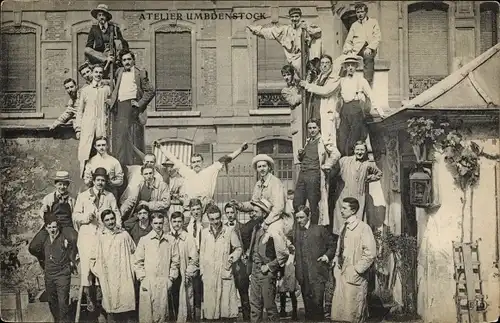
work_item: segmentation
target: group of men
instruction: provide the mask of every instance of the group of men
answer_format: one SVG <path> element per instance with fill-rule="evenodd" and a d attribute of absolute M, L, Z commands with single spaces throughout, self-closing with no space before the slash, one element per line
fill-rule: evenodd
<path fill-rule="evenodd" d="M 365 115 L 371 94 L 373 61 L 381 35 L 376 20 L 366 17 L 367 5 L 356 4 L 358 20 L 351 28 L 344 47 L 345 56 L 336 60 L 314 49 L 321 36 L 321 29 L 302 20 L 300 8 L 290 9 L 291 26 L 249 26 L 250 31 L 258 36 L 275 39 L 283 45 L 289 63 L 281 72 L 288 86 L 282 92 L 295 114 L 299 113 L 303 88 L 308 92 L 307 106 L 311 112 L 307 125 L 308 137 L 304 146 L 294 139 L 294 151 L 301 166 L 294 193 L 292 212 L 285 212 L 286 194 L 282 181 L 274 175 L 275 163 L 269 155 L 259 154 L 251 162 L 258 178 L 250 201 L 228 201 L 222 211 L 213 201 L 217 174 L 248 147 L 247 143 L 204 169 L 202 155 L 193 154 L 188 167 L 165 147 L 159 147 L 168 160 L 163 164 L 157 163 L 155 155 L 142 153 L 145 110 L 155 93 L 146 72 L 135 67 L 135 59 L 106 5 L 100 5 L 90 13 L 98 22 L 90 31 L 85 51 L 88 61 L 78 69 L 87 83 L 79 89 L 72 78 L 63 82 L 70 99 L 66 110 L 52 125 L 51 130 L 74 118 L 73 124 L 79 144 L 80 175 L 86 185 L 74 200 L 69 194 L 70 177 L 67 171 L 58 171 L 54 179 L 55 191 L 44 198 L 40 212 L 45 224 L 30 244 L 30 252 L 37 257 L 44 270 L 50 309 L 55 321 L 69 321 L 69 289 L 71 273 L 79 270 L 81 281 L 80 305 L 84 297 L 89 313 L 101 308 L 109 321 L 163 322 L 170 320 L 236 320 L 240 307 L 245 321 L 277 320 L 279 316 L 275 301 L 277 280 L 290 254 L 295 254 L 295 275 L 301 289 L 307 320 L 320 321 L 324 319 L 325 286 L 333 269 L 336 285 L 332 299 L 331 320 L 362 323 L 366 317 L 367 273 L 376 256 L 375 243 L 370 227 L 365 223 L 364 208 L 368 182 L 381 179 L 381 172 L 367 157 Z M 304 74 L 300 65 L 302 28 L 306 31 L 311 61 Z M 354 75 L 360 60 L 359 54 L 363 58 L 366 79 Z M 250 212 L 251 218 L 247 223 L 239 223 L 238 212 Z M 329 194 L 336 194 L 333 218 L 329 214 Z M 102 293 L 101 307 L 97 303 L 96 290 L 98 286 Z M 292 137 L 297 136 L 296 124 L 292 123 Z M 343 184 L 330 190 L 330 182 Z M 222 224 L 223 212 L 229 221 Z M 142 166 L 135 165 L 140 156 Z M 110 145 L 114 156 L 108 153 Z"/>

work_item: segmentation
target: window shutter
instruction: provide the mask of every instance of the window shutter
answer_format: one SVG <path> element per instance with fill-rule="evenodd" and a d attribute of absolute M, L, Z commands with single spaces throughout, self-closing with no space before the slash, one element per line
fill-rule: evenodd
<path fill-rule="evenodd" d="M 156 109 L 159 111 L 178 108 L 190 108 L 192 104 L 191 92 L 192 86 L 192 66 L 191 55 L 192 53 L 191 34 L 188 30 L 181 32 L 155 32 L 155 60 L 156 103 Z"/>
<path fill-rule="evenodd" d="M 494 8 L 486 8 L 485 10 L 481 10 L 480 15 L 480 35 L 481 53 L 482 53 L 496 44 L 497 36 L 497 12 L 495 12 Z"/>
<path fill-rule="evenodd" d="M 36 111 L 36 73 L 37 69 L 36 52 L 36 34 L 35 29 L 24 27 L 19 27 L 21 29 L 16 29 L 17 27 L 12 27 L 11 30 L 2 30 L 0 44 L 1 52 L 0 59 L 1 65 L 0 86 L 0 109 L 4 112 L 32 112 Z"/>
<path fill-rule="evenodd" d="M 258 38 L 257 43 L 257 70 L 258 70 L 257 74 L 259 83 L 274 82 L 282 82 L 283 80 L 281 73 L 281 68 L 287 64 L 286 58 L 282 46 L 275 40 L 269 40 L 261 38 Z"/>
<path fill-rule="evenodd" d="M 164 147 L 186 165 L 190 165 L 190 159 L 192 152 L 192 145 L 188 143 L 179 141 L 165 141 L 160 143 L 162 147 Z M 158 164 L 161 164 L 167 160 L 166 156 L 165 156 L 160 148 L 152 148 L 152 152 L 156 157 Z"/>
<path fill-rule="evenodd" d="M 202 155 L 204 160 L 204 165 L 209 165 L 213 163 L 213 147 L 211 143 L 203 143 L 205 144 L 194 145 L 194 153 L 198 153 Z"/>

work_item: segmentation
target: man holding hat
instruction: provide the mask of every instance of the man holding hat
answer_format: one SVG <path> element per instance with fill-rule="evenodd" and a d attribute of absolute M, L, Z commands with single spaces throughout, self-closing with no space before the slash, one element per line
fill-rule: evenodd
<path fill-rule="evenodd" d="M 67 171 L 57 171 L 54 178 L 55 191 L 50 193 L 43 198 L 41 207 L 39 211 L 39 215 L 43 219 L 49 214 L 55 216 L 57 222 L 63 233 L 68 239 L 76 242 L 78 235 L 73 226 L 72 214 L 74 209 L 75 201 L 69 194 L 68 188 L 71 182 L 69 174 Z M 43 269 L 44 267 L 45 259 L 44 257 L 43 246 L 49 236 L 49 234 L 44 225 L 40 231 L 35 236 L 29 246 L 29 252 L 35 256 L 39 261 Z"/>
<path fill-rule="evenodd" d="M 89 32 L 85 50 L 85 56 L 92 64 L 109 62 L 111 64 L 115 62 L 114 54 L 110 50 L 110 43 L 111 41 L 120 43 L 122 49 L 129 49 L 128 42 L 123 37 L 120 28 L 112 22 L 111 23 L 112 15 L 109 11 L 108 6 L 104 4 L 99 4 L 96 8 L 91 11 L 91 16 L 97 20 L 97 24 L 93 24 Z M 119 49 L 113 42 L 113 46 L 116 50 L 117 53 Z M 110 39 L 113 33 L 115 39 Z"/>
<path fill-rule="evenodd" d="M 302 12 L 300 8 L 291 8 L 289 11 L 289 15 L 291 24 L 287 25 L 279 25 L 275 22 L 270 26 L 263 26 L 259 25 L 246 27 L 255 35 L 265 39 L 276 40 L 283 48 L 288 64 L 291 64 L 296 70 L 298 75 L 301 75 L 302 57 L 301 47 L 302 41 L 302 30 L 306 30 L 306 43 L 309 49 L 309 60 L 321 56 L 321 28 L 316 25 L 307 23 L 305 20 L 301 20 L 302 16 Z"/>
<path fill-rule="evenodd" d="M 107 209 L 111 209 L 115 213 L 117 227 L 122 227 L 121 214 L 114 196 L 111 192 L 104 190 L 109 177 L 105 168 L 99 167 L 92 174 L 92 180 L 93 186 L 78 195 L 75 205 L 74 212 L 74 221 L 79 226 L 78 247 L 80 256 L 81 274 L 81 283 L 87 296 L 89 311 L 93 311 L 94 307 L 93 301 L 89 295 L 89 289 L 95 279 L 90 271 L 90 260 L 95 247 L 98 229 L 104 227 L 100 217 L 101 212 Z"/>
<path fill-rule="evenodd" d="M 258 222 L 254 227 L 248 254 L 248 259 L 250 263 L 249 273 L 251 271 L 250 288 L 250 306 L 251 310 L 250 315 L 251 322 L 255 322 L 262 321 L 262 315 L 265 308 L 268 321 L 276 321 L 279 319 L 278 312 L 275 300 L 276 296 L 276 278 L 278 270 L 285 264 L 289 257 L 289 253 L 286 246 L 286 242 L 283 236 L 271 230 L 266 230 L 263 225 L 264 218 L 268 217 L 274 207 L 268 200 L 264 199 L 251 202 L 253 213 L 253 219 Z"/>
<path fill-rule="evenodd" d="M 231 201 L 240 211 L 249 212 L 253 210 L 253 203 L 262 199 L 269 200 L 272 206 L 263 223 L 264 228 L 268 228 L 272 224 L 277 222 L 281 217 L 281 213 L 284 212 L 286 199 L 286 192 L 282 183 L 281 180 L 271 173 L 275 164 L 273 159 L 269 156 L 265 154 L 257 154 L 252 161 L 252 166 L 256 171 L 258 175 L 258 180 L 254 187 L 254 189 L 251 200 L 247 202 L 238 202 L 234 200 Z"/>

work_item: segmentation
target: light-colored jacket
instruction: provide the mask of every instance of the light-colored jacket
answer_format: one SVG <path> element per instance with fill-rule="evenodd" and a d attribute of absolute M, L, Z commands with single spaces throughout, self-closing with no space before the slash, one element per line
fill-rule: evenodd
<path fill-rule="evenodd" d="M 340 100 L 339 96 L 340 88 L 340 78 L 332 72 L 328 77 L 323 86 L 311 83 L 306 84 L 305 89 L 309 92 L 319 96 L 321 99 L 320 105 L 321 127 L 322 137 L 324 141 L 336 143 L 336 130 L 340 121 L 339 120 L 339 116 Z"/>
<path fill-rule="evenodd" d="M 332 169 L 333 165 L 337 163 L 341 156 L 335 144 L 329 140 L 325 141 L 322 137 L 318 141 L 318 153 L 319 159 L 320 169 L 326 168 L 327 169 Z M 319 218 L 318 225 L 329 225 L 330 223 L 328 209 L 328 197 L 329 181 L 327 180 L 325 172 L 321 170 L 321 178 L 320 183 L 321 197 L 318 208 L 319 210 Z M 312 138 L 307 138 L 306 145 L 311 139 Z"/>
<path fill-rule="evenodd" d="M 161 180 L 155 178 L 152 186 L 151 201 L 147 202 L 147 205 L 152 212 L 166 212 L 170 205 L 170 193 L 168 185 Z M 127 196 L 122 195 L 120 199 L 121 205 L 120 209 L 122 214 L 126 214 L 132 210 L 139 201 L 138 200 L 140 192 L 145 185 L 145 181 L 143 180 L 131 190 L 129 195 Z"/>
<path fill-rule="evenodd" d="M 346 38 L 343 49 L 343 54 L 353 53 L 357 54 L 361 49 L 364 46 L 365 42 L 369 44 L 367 47 L 373 50 L 377 49 L 381 40 L 381 34 L 379 26 L 377 20 L 373 18 L 367 17 L 362 24 L 358 20 L 353 23 Z"/>
<path fill-rule="evenodd" d="M 107 135 L 107 108 L 105 102 L 111 94 L 110 87 L 102 83 L 98 85 L 92 83 L 82 88 L 80 98 L 78 101 L 77 111 L 74 126 L 75 132 L 80 133 L 78 152 L 78 159 L 80 163 L 80 176 L 83 176 L 84 168 L 86 162 L 90 157 L 90 153 L 94 138 Z"/>

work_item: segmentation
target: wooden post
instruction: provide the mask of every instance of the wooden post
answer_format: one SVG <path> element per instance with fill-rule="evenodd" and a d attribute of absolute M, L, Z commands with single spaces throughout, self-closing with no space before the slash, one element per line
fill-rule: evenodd
<path fill-rule="evenodd" d="M 306 122 L 310 114 L 308 105 L 306 101 L 307 99 L 307 94 L 305 88 L 302 91 L 302 105 L 301 103 L 302 111 L 302 116 L 300 121 L 302 126 L 302 131 L 301 135 L 302 143 L 304 146 L 307 136 L 307 127 Z M 309 50 L 308 46 L 306 42 L 306 30 L 302 28 L 301 43 L 301 65 L 300 78 L 305 80 L 306 72 L 306 66 L 308 61 L 309 55 Z"/>

